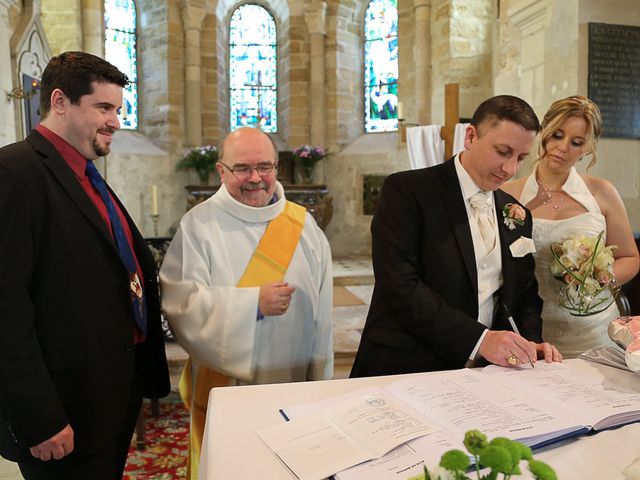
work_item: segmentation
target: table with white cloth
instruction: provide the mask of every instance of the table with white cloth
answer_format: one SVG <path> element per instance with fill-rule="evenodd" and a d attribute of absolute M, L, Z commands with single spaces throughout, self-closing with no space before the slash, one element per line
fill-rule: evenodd
<path fill-rule="evenodd" d="M 256 430 L 284 422 L 278 408 L 324 399 L 370 386 L 382 386 L 403 377 L 403 375 L 266 385 L 223 387 L 213 389 L 210 393 L 200 467 L 199 480 L 296 479 L 294 475 L 262 441 L 256 434 Z M 553 467 L 561 480 L 595 479 L 624 480 L 622 470 L 640 456 L 640 422 L 618 428 L 575 438 L 534 451 L 535 458 L 544 461 Z M 605 376 L 606 380 L 615 383 L 631 384 L 640 383 L 640 375 L 579 359 L 566 360 L 578 368 L 595 369 Z M 526 471 L 518 478 L 529 479 L 534 478 Z"/>

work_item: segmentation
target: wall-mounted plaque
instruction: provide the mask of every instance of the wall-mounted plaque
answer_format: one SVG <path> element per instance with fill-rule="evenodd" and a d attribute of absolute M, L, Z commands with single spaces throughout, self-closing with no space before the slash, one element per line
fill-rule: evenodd
<path fill-rule="evenodd" d="M 373 215 L 376 210 L 380 194 L 386 175 L 363 175 L 363 215 Z"/>
<path fill-rule="evenodd" d="M 603 136 L 608 137 L 640 139 L 640 27 L 597 23 L 589 23 L 589 60 L 588 95 L 600 108 L 603 115 Z"/>

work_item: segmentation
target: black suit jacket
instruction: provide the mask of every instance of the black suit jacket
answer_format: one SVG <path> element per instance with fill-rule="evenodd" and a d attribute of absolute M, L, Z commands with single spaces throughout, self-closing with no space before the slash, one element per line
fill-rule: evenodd
<path fill-rule="evenodd" d="M 160 323 L 160 311 L 155 263 L 141 235 L 120 203 L 133 235 L 135 251 L 143 274 L 148 314 L 148 335 L 145 343 L 134 346 L 132 337 L 134 321 L 129 296 L 128 277 L 106 224 L 66 163 L 52 145 L 36 131 L 25 140 L 0 149 L 0 419 L 0 454 L 15 461 L 27 449 L 51 437 L 69 423 L 74 430 L 75 450 L 79 452 L 97 451 L 114 442 L 117 433 L 122 430 L 126 411 L 133 392 L 142 390 L 145 397 L 161 397 L 169 393 L 169 378 Z M 135 378 L 143 378 L 143 385 L 134 385 Z M 134 376 L 136 361 L 142 375 Z"/>
<path fill-rule="evenodd" d="M 477 322 L 478 312 L 477 270 L 469 221 L 453 160 L 435 167 L 392 174 L 385 181 L 371 228 L 373 265 L 376 281 L 371 304 L 351 376 L 367 376 L 463 368 L 485 327 Z M 532 221 L 528 210 L 525 224 L 510 231 L 502 221 L 501 208 L 508 203 L 518 203 L 515 199 L 499 189 L 494 193 L 502 255 L 503 286 L 499 305 L 505 304 L 514 317 L 522 336 L 540 343 L 542 326 L 540 314 L 543 302 L 538 295 L 532 254 L 516 259 L 510 254 L 509 245 L 521 236 L 531 237 Z M 511 330 L 503 308 L 500 308 L 492 328 L 498 330 Z"/>

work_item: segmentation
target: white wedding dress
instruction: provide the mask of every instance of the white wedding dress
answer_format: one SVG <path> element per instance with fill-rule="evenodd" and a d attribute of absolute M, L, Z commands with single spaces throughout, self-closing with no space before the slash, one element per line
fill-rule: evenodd
<path fill-rule="evenodd" d="M 606 237 L 606 222 L 596 201 L 577 171 L 573 167 L 563 187 L 565 193 L 584 206 L 588 212 L 569 218 L 557 220 L 533 218 L 533 238 L 536 249 L 534 256 L 536 264 L 536 275 L 539 285 L 539 293 L 544 301 L 542 314 L 543 322 L 543 339 L 555 345 L 565 358 L 572 358 L 589 349 L 613 344 L 607 333 L 608 322 L 620 315 L 615 302 L 602 312 L 587 316 L 573 316 L 559 304 L 559 292 L 564 284 L 552 276 L 550 265 L 554 261 L 550 248 L 552 243 L 561 242 L 574 235 L 580 233 L 589 236 L 595 236 L 604 231 L 603 241 Z M 536 181 L 536 170 L 527 179 L 519 201 L 526 206 L 538 193 L 538 185 Z"/>

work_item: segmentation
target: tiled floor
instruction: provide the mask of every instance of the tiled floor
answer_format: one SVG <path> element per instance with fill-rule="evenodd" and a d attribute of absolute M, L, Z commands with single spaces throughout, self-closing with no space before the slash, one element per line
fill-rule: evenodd
<path fill-rule="evenodd" d="M 346 286 L 349 285 L 368 285 L 373 284 L 373 269 L 370 257 L 353 257 L 351 258 L 339 258 L 333 260 L 333 270 L 334 284 Z"/>
<path fill-rule="evenodd" d="M 335 369 L 335 378 L 344 378 L 348 376 L 359 342 L 361 333 L 366 317 L 373 290 L 373 271 L 370 258 L 358 257 L 346 259 L 334 259 L 333 266 L 334 285 L 344 286 L 357 297 L 363 301 L 363 305 L 349 306 L 337 306 L 333 308 L 334 331 Z M 169 362 L 172 387 L 176 390 L 180 373 L 187 356 L 178 344 L 167 344 L 167 355 Z M 21 480 L 22 478 L 15 464 L 0 458 L 0 480 Z"/>

